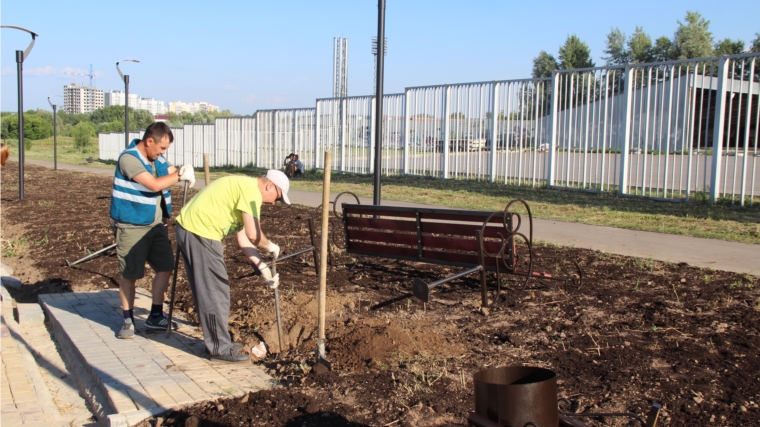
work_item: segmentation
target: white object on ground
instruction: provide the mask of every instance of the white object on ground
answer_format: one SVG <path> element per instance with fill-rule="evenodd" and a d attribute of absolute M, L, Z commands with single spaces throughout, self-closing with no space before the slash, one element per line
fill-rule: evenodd
<path fill-rule="evenodd" d="M 260 359 L 266 357 L 267 353 L 267 348 L 266 344 L 262 341 L 257 345 L 253 347 L 252 346 L 251 352 L 254 356 Z"/>

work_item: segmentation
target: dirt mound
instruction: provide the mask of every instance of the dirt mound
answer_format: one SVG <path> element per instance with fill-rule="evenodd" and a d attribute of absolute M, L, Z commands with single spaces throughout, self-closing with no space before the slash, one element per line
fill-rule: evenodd
<path fill-rule="evenodd" d="M 358 324 L 354 317 L 347 321 L 346 330 L 338 332 L 339 336 L 330 341 L 331 346 L 337 348 L 349 348 L 353 351 L 334 352 L 333 361 L 339 364 L 341 369 L 350 370 L 366 369 L 368 367 L 384 367 L 397 364 L 404 360 L 420 356 L 424 358 L 439 358 L 458 357 L 465 353 L 465 346 L 451 341 L 444 335 L 445 329 L 438 328 L 435 331 L 421 327 L 412 328 L 403 326 L 393 319 L 385 322 L 381 319 L 365 320 Z"/>

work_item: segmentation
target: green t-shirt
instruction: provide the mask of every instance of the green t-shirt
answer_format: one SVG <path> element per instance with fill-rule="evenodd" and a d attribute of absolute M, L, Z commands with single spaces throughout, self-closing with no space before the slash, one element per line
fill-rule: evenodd
<path fill-rule="evenodd" d="M 258 179 L 245 176 L 227 176 L 216 180 L 200 192 L 183 207 L 176 221 L 186 230 L 204 238 L 220 241 L 226 236 L 235 233 L 244 227 L 242 212 L 250 214 L 255 218 L 260 218 L 260 212 L 262 201 L 262 197 L 258 187 Z"/>

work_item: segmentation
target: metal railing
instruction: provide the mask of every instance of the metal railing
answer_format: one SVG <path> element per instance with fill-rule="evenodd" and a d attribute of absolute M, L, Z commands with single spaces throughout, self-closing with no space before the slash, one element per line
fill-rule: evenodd
<path fill-rule="evenodd" d="M 555 71 L 551 78 L 467 83 L 406 88 L 404 93 L 383 96 L 382 173 L 499 182 L 515 185 L 556 187 L 677 201 L 722 199 L 740 205 L 756 203 L 760 190 L 758 142 L 760 118 L 760 53 L 721 57 Z M 173 164 L 190 163 L 201 168 L 204 153 L 210 154 L 210 166 L 281 168 L 286 154 L 297 153 L 307 169 L 322 169 L 322 151 L 333 151 L 333 169 L 340 173 L 373 174 L 375 149 L 374 96 L 354 97 L 316 99 L 315 108 L 260 110 L 252 117 L 218 117 L 214 124 L 189 124 L 173 130 L 176 139 L 167 156 Z M 115 160 L 123 148 L 123 133 L 99 134 L 99 158 Z"/>

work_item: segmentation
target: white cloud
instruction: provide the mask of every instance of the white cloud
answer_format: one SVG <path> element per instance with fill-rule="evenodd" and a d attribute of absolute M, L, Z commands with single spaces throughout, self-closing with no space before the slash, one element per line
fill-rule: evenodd
<path fill-rule="evenodd" d="M 253 94 L 249 94 L 246 98 L 243 99 L 243 103 L 250 104 L 256 101 L 257 96 L 255 93 L 251 93 Z"/>
<path fill-rule="evenodd" d="M 237 86 L 231 85 L 225 85 L 224 84 L 223 89 L 230 90 L 236 90 L 238 89 Z"/>
<path fill-rule="evenodd" d="M 27 69 L 24 70 L 25 74 L 36 76 L 45 76 L 58 74 L 58 70 L 53 67 L 49 66 L 44 66 L 46 67 L 42 67 Z"/>
<path fill-rule="evenodd" d="M 7 75 L 14 74 L 16 73 L 16 69 L 12 67 L 3 67 L 1 71 L 0 72 L 1 75 Z"/>

